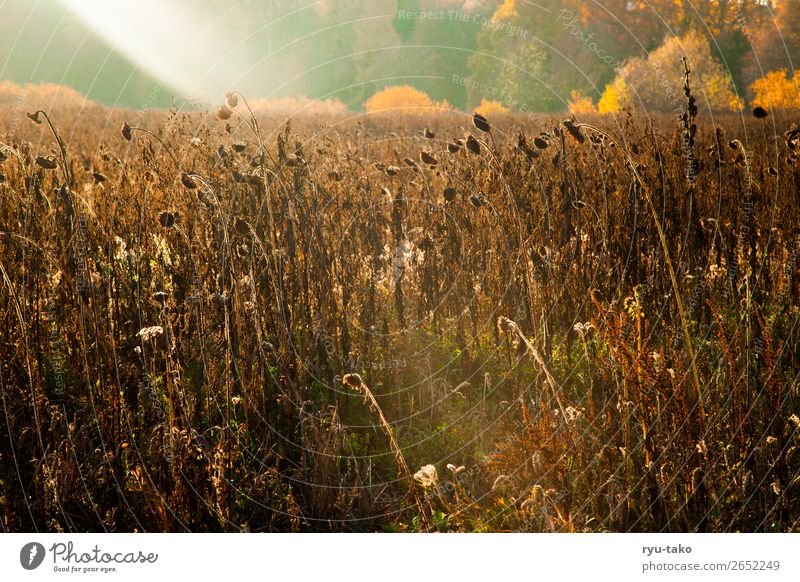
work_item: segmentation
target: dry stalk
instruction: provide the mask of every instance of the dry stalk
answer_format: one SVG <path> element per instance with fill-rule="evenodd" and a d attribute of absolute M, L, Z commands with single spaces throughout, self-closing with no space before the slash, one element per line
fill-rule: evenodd
<path fill-rule="evenodd" d="M 675 272 L 672 262 L 666 238 L 656 209 L 653 203 L 649 188 L 639 173 L 635 162 L 629 154 L 606 132 L 594 126 L 583 123 L 576 123 L 574 127 L 587 129 L 604 137 L 615 145 L 625 155 L 635 180 L 640 184 L 655 224 L 664 255 L 665 261 L 670 278 L 681 322 L 687 352 L 690 362 L 690 366 L 700 417 L 701 428 L 705 431 L 706 423 L 706 418 L 699 375 L 697 371 L 696 360 L 689 330 L 688 323 Z"/>
<path fill-rule="evenodd" d="M 567 419 L 566 410 L 560 396 L 561 389 L 547 366 L 543 358 L 539 352 L 528 339 L 516 323 L 508 318 L 501 316 L 498 319 L 498 326 L 501 331 L 505 332 L 509 332 L 517 336 L 523 343 L 537 364 L 541 367 L 547 382 L 552 391 L 561 415 L 563 419 Z M 577 451 L 577 444 L 571 431 L 567 430 L 573 445 Z"/>
<path fill-rule="evenodd" d="M 372 411 L 377 414 L 382 429 L 388 439 L 396 461 L 401 473 L 409 485 L 409 489 L 412 494 L 420 512 L 420 518 L 423 525 L 427 528 L 428 522 L 424 505 L 415 487 L 415 482 L 409 467 L 404 457 L 401 449 L 394 436 L 392 429 L 376 399 L 371 391 L 359 374 L 352 373 L 344 375 L 342 379 L 342 383 L 354 390 L 363 394 Z"/>

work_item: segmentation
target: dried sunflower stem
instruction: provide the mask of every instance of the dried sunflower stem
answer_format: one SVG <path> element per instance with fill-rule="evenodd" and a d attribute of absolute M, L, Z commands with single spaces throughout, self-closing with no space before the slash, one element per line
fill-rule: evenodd
<path fill-rule="evenodd" d="M 625 150 L 606 132 L 594 126 L 579 122 L 578 128 L 582 127 L 601 135 L 616 145 L 625 156 L 635 179 L 641 186 L 647 203 L 653 217 L 664 255 L 665 261 L 673 289 L 684 336 L 686 349 L 690 362 L 690 368 L 696 395 L 701 427 L 705 432 L 706 426 L 706 418 L 702 394 L 702 390 L 696 364 L 696 360 L 689 330 L 688 323 L 675 272 L 671 259 L 667 242 L 657 211 L 652 201 L 649 189 L 639 173 L 635 162 Z"/>
<path fill-rule="evenodd" d="M 143 133 L 148 135 L 158 141 L 162 147 L 164 151 L 166 151 L 178 171 L 180 172 L 181 166 L 176 157 L 164 140 L 153 132 L 144 128 L 131 126 L 127 128 L 129 132 L 135 131 Z"/>
<path fill-rule="evenodd" d="M 274 273 L 274 279 L 276 283 L 281 277 L 281 263 L 278 250 L 278 241 L 276 237 L 276 231 L 272 202 L 272 188 L 264 161 L 265 157 L 269 158 L 275 169 L 279 170 L 279 165 L 272 156 L 265 146 L 261 134 L 258 120 L 244 95 L 237 90 L 230 93 L 242 101 L 249 115 L 249 119 L 237 110 L 233 109 L 244 121 L 250 131 L 256 139 L 259 149 L 259 159 L 262 172 L 262 181 L 266 192 L 262 202 L 266 204 L 269 230 L 270 254 L 271 265 Z M 282 342 L 286 345 L 293 345 L 292 332 L 285 316 L 287 309 L 282 284 L 278 283 L 274 286 L 278 293 L 278 302 L 285 335 Z"/>
<path fill-rule="evenodd" d="M 67 185 L 70 189 L 74 188 L 74 180 L 70 169 L 67 152 L 67 148 L 47 113 L 42 110 L 38 110 L 27 116 L 39 125 L 38 116 L 41 115 L 45 118 L 46 123 L 58 146 L 61 158 L 61 169 L 64 175 L 65 181 Z"/>
<path fill-rule="evenodd" d="M 365 400 L 369 403 L 372 410 L 377 413 L 381 427 L 388 439 L 397 463 L 401 472 L 408 483 L 416 504 L 419 510 L 421 523 L 427 528 L 428 524 L 425 507 L 414 486 L 414 479 L 400 447 L 395 438 L 392 429 L 376 399 L 367 385 L 360 377 L 360 376 L 348 374 L 344 376 L 343 383 L 349 386 L 353 389 L 364 394 Z M 349 379 L 355 376 L 356 380 Z"/>
<path fill-rule="evenodd" d="M 504 317 L 500 317 L 498 321 L 500 328 L 505 331 L 509 331 L 517 335 L 524 344 L 535 360 L 543 370 L 547 382 L 551 389 L 563 419 L 567 420 L 566 410 L 559 395 L 560 389 L 553 376 L 541 355 L 538 351 L 528 339 L 519 327 L 516 322 Z M 577 451 L 577 444 L 571 430 L 567 430 L 573 446 Z"/>

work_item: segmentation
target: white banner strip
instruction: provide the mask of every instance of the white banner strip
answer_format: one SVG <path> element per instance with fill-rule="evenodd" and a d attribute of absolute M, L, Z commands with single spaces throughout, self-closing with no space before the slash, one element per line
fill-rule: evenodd
<path fill-rule="evenodd" d="M 800 535 L 796 534 L 448 534 L 0 534 L 0 580 L 155 580 L 293 580 L 312 581 L 437 580 L 616 580 L 800 580 Z"/>

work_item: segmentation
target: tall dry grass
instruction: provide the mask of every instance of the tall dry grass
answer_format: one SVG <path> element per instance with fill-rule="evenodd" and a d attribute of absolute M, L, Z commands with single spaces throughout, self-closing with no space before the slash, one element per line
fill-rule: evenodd
<path fill-rule="evenodd" d="M 245 99 L 229 97 L 224 119 L 202 114 L 89 111 L 52 113 L 53 127 L 7 116 L 0 173 L 1 375 L 0 503 L 3 530 L 140 531 L 366 531 L 372 530 L 509 531 L 790 531 L 798 528 L 798 258 L 800 251 L 798 132 L 787 123 L 730 117 L 718 128 L 699 118 L 692 139 L 694 182 L 687 182 L 686 128 L 669 118 L 623 117 L 570 120 L 509 115 L 473 119 L 453 111 L 432 116 L 300 117 L 290 124 L 249 111 Z M 358 373 L 371 406 L 338 379 Z"/>

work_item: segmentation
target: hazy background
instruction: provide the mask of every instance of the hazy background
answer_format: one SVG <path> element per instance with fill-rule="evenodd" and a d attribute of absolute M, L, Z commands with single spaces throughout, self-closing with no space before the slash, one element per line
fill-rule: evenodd
<path fill-rule="evenodd" d="M 468 108 L 488 97 L 513 108 L 559 111 L 574 92 L 597 102 L 617 73 L 615 66 L 633 57 L 645 57 L 669 39 L 694 30 L 707 42 L 716 65 L 728 75 L 737 93 L 748 98 L 751 83 L 768 70 L 786 68 L 791 76 L 794 60 L 800 57 L 800 3 L 795 0 L 649 0 L 541 0 L 537 2 L 486 0 L 363 0 L 310 2 L 303 0 L 242 0 L 237 2 L 163 0 L 151 3 L 157 13 L 148 13 L 148 2 L 77 0 L 0 0 L 0 79 L 18 83 L 45 82 L 63 83 L 95 100 L 134 108 L 167 106 L 189 95 L 198 101 L 216 101 L 226 89 L 235 88 L 254 98 L 304 97 L 337 99 L 357 111 L 372 94 L 389 85 L 408 84 L 456 107 Z M 113 25 L 103 25 L 101 35 L 74 6 L 82 6 L 91 14 L 101 5 L 133 7 L 147 22 L 136 36 L 132 16 L 119 15 Z"/>

